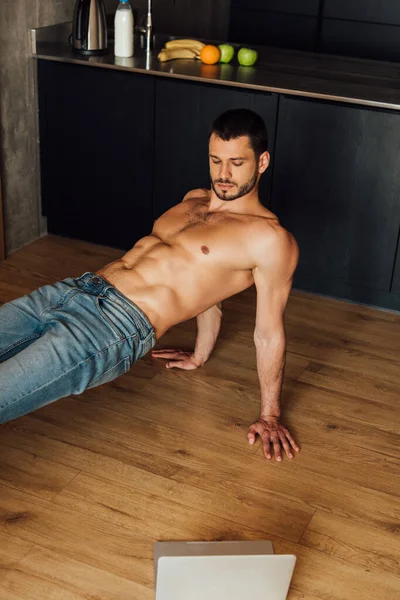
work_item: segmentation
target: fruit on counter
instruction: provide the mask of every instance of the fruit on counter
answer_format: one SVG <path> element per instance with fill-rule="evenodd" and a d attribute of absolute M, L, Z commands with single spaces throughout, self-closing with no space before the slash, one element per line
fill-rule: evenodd
<path fill-rule="evenodd" d="M 219 62 L 223 65 L 229 64 L 232 60 L 235 54 L 235 47 L 230 44 L 221 44 L 217 46 L 210 44 L 205 44 L 199 40 L 187 38 L 177 39 L 166 42 L 165 46 L 158 55 L 158 59 L 162 62 L 178 59 L 200 59 L 204 65 L 214 65 Z M 258 59 L 258 54 L 256 50 L 248 47 L 242 47 L 237 54 L 238 64 L 247 67 L 253 66 Z"/>
<path fill-rule="evenodd" d="M 222 44 L 218 46 L 218 47 L 221 53 L 220 60 L 221 64 L 222 63 L 228 64 L 233 58 L 235 53 L 235 50 L 233 46 L 228 44 Z"/>
<path fill-rule="evenodd" d="M 195 51 L 199 53 L 201 52 L 205 45 L 204 43 L 194 39 L 177 39 L 169 41 L 165 44 L 165 48 L 168 50 L 187 48 Z"/>
<path fill-rule="evenodd" d="M 158 56 L 159 60 L 163 62 L 176 59 L 199 59 L 201 51 L 205 46 L 205 44 L 195 39 L 177 39 L 168 41 Z"/>
<path fill-rule="evenodd" d="M 217 46 L 211 45 L 205 45 L 200 53 L 200 58 L 202 62 L 209 65 L 216 64 L 220 59 L 221 55 L 221 51 Z"/>
<path fill-rule="evenodd" d="M 170 60 L 181 59 L 196 59 L 200 56 L 193 50 L 186 48 L 181 48 L 179 49 L 164 49 L 158 54 L 158 58 L 160 62 L 165 62 Z"/>
<path fill-rule="evenodd" d="M 244 47 L 239 50 L 237 57 L 239 64 L 243 66 L 251 66 L 255 64 L 258 58 L 258 53 L 257 51 L 250 48 L 249 48 Z"/>

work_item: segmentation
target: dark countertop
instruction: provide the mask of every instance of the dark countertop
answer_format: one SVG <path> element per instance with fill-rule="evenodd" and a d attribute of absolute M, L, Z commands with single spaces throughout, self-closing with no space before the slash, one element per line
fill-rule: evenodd
<path fill-rule="evenodd" d="M 157 55 L 168 36 L 157 36 L 154 50 L 149 55 L 136 44 L 134 57 L 127 59 L 114 58 L 112 46 L 106 56 L 85 57 L 73 53 L 68 43 L 70 24 L 32 30 L 32 52 L 36 58 L 84 65 L 102 68 L 119 69 L 144 74 L 169 77 L 206 83 L 241 87 L 250 89 L 296 96 L 321 99 L 387 109 L 400 110 L 400 63 L 396 63 L 320 54 L 267 47 L 256 47 L 259 51 L 259 60 L 255 67 L 240 67 L 235 61 L 228 65 L 204 65 L 200 61 L 183 59 L 162 63 L 158 62 Z"/>

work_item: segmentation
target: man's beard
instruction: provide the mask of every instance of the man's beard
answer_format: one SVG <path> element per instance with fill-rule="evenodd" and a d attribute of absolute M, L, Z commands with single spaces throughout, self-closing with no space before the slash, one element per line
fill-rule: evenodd
<path fill-rule="evenodd" d="M 257 183 L 258 169 L 256 169 L 254 174 L 250 180 L 246 183 L 239 187 L 238 192 L 233 192 L 230 196 L 228 191 L 224 192 L 218 191 L 218 188 L 216 187 L 216 183 L 236 185 L 232 181 L 228 180 L 218 179 L 212 182 L 212 187 L 218 198 L 224 201 L 232 201 L 242 197 L 246 195 L 252 191 L 255 187 Z"/>

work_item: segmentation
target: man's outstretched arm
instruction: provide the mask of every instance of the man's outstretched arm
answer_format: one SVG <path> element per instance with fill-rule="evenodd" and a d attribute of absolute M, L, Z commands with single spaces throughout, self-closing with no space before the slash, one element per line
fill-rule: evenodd
<path fill-rule="evenodd" d="M 222 303 L 219 303 L 197 316 L 197 335 L 194 354 L 195 360 L 200 363 L 200 366 L 204 364 L 209 358 L 215 345 L 220 329 L 222 318 Z"/>
<path fill-rule="evenodd" d="M 151 355 L 156 358 L 162 358 L 167 359 L 166 368 L 179 368 L 187 370 L 193 370 L 203 365 L 209 358 L 214 347 L 219 333 L 222 317 L 222 305 L 219 303 L 197 316 L 197 334 L 194 352 L 188 352 L 175 349 L 154 350 Z"/>
<path fill-rule="evenodd" d="M 256 267 L 252 270 L 257 291 L 257 309 L 254 336 L 261 393 L 261 407 L 259 419 L 250 427 L 248 435 L 249 443 L 254 444 L 257 434 L 262 439 L 266 459 L 272 458 L 271 445 L 273 446 L 275 457 L 279 462 L 282 458 L 282 447 L 289 458 L 293 458 L 293 450 L 298 452 L 299 448 L 288 431 L 280 422 L 280 401 L 285 363 L 286 339 L 283 319 L 292 283 L 293 276 L 298 260 L 298 247 L 293 237 L 284 230 L 269 230 L 256 248 Z"/>

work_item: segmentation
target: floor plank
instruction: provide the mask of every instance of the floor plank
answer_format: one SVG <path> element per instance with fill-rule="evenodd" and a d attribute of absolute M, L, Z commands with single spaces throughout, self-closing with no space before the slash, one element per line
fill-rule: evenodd
<path fill-rule="evenodd" d="M 9 570 L 13 565 L 18 563 L 33 547 L 33 544 L 27 541 L 18 538 L 3 531 L 0 544 L 0 591 L 1 589 L 1 583 Z"/>
<path fill-rule="evenodd" d="M 302 545 L 319 550 L 330 556 L 337 557 L 348 562 L 360 565 L 372 570 L 385 572 L 400 576 L 400 548 L 398 543 L 394 538 L 393 533 L 357 523 L 350 519 L 346 519 L 318 510 L 311 521 L 300 542 Z"/>
<path fill-rule="evenodd" d="M 295 554 L 297 558 L 296 565 L 292 582 L 292 587 L 303 592 L 306 598 L 315 596 L 324 600 L 352 600 L 359 598 L 366 600 L 375 600 L 379 597 L 388 600 L 397 600 L 400 594 L 400 580 L 397 576 L 360 566 L 346 560 L 341 560 L 298 544 L 274 540 L 274 551 L 282 554 L 286 553 Z"/>
<path fill-rule="evenodd" d="M 95 516 L 100 519 L 125 527 L 131 531 L 136 531 L 151 538 L 156 534 L 158 540 L 171 541 L 183 541 L 190 539 L 216 541 L 227 536 L 231 539 L 262 539 L 269 536 L 262 530 L 266 523 L 260 521 L 258 530 L 229 519 L 229 513 L 221 514 L 222 511 L 214 511 L 196 501 L 191 502 L 193 495 L 186 503 L 182 495 L 178 500 L 178 486 L 167 485 L 159 478 L 142 471 L 137 473 L 137 486 L 119 484 L 105 480 L 84 475 L 79 476 L 56 497 L 55 502 L 81 512 Z M 255 519 L 253 524 L 257 526 Z"/>
<path fill-rule="evenodd" d="M 39 457 L 34 454 L 16 449 L 8 446 L 0 445 L 0 483 L 37 496 L 50 500 L 58 494 L 79 472 L 78 470 L 55 463 L 51 460 Z"/>
<path fill-rule="evenodd" d="M 31 600 L 29 597 L 16 592 L 16 591 L 12 589 L 7 585 L 7 587 L 3 587 L 5 588 L 0 587 L 0 600 Z"/>
<path fill-rule="evenodd" d="M 107 598 L 107 600 L 149 600 L 153 598 L 151 590 L 136 583 L 81 562 L 59 553 L 35 546 L 24 559 L 20 561 L 17 569 L 10 570 L 2 584 L 3 591 L 14 595 L 7 596 L 7 600 L 18 598 L 62 600 L 75 600 L 100 599 Z"/>
<path fill-rule="evenodd" d="M 132 579 L 141 585 L 149 586 L 153 584 L 152 558 L 151 543 L 145 537 L 118 526 L 79 512 L 0 485 L 0 531 L 55 552 L 61 553 L 124 578 Z"/>

